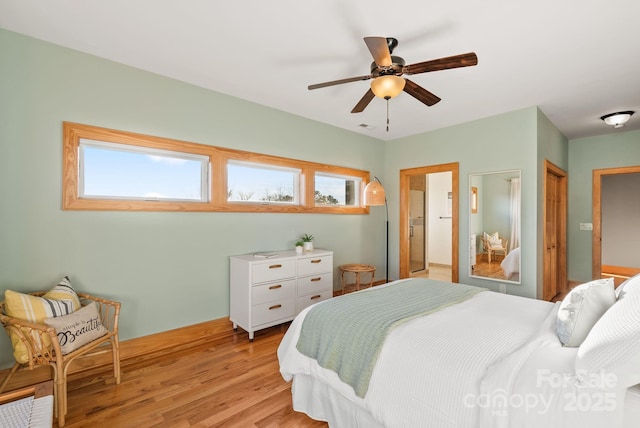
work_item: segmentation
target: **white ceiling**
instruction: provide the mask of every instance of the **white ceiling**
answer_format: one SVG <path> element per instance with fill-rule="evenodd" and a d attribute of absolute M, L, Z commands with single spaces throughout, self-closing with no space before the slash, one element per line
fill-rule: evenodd
<path fill-rule="evenodd" d="M 483 0 L 432 1 L 418 0 L 272 0 L 268 1 L 158 0 L 0 0 L 0 27 L 250 101 L 383 140 L 390 140 L 535 105 L 570 139 L 640 128 L 640 0 Z M 363 41 L 364 36 L 396 37 L 400 42 L 394 53 L 409 64 L 474 51 L 479 58 L 478 66 L 414 75 L 410 79 L 442 98 L 441 102 L 429 108 L 405 93 L 390 101 L 390 131 L 385 132 L 386 101 L 375 98 L 362 114 L 349 113 L 370 86 L 368 80 L 308 91 L 309 84 L 368 74 L 372 58 Z M 600 115 L 621 110 L 633 110 L 637 112 L 623 129 L 616 131 L 599 120 Z M 368 130 L 359 126 L 364 123 L 376 128 Z"/>

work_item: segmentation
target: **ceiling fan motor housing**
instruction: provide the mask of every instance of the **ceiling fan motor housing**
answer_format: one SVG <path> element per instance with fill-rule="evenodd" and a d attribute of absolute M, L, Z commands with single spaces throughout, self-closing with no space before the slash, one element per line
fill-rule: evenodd
<path fill-rule="evenodd" d="M 403 58 L 396 56 L 391 56 L 392 65 L 386 66 L 380 66 L 374 62 L 372 62 L 371 67 L 371 76 L 375 78 L 376 77 L 387 75 L 397 75 L 399 76 L 403 74 L 403 68 L 405 64 L 405 60 Z"/>

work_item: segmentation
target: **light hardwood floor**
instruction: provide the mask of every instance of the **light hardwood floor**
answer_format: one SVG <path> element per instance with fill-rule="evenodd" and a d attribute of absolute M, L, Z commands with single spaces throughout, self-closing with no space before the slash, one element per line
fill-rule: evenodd
<path fill-rule="evenodd" d="M 303 427 L 328 427 L 326 423 L 313 420 L 303 414 L 292 411 L 290 384 L 284 381 L 279 372 L 276 351 L 289 323 L 256 332 L 255 342 L 249 342 L 247 333 L 238 328 L 237 334 L 232 331 L 209 343 L 150 361 L 137 362 L 123 366 L 121 385 L 116 385 L 109 371 L 90 377 L 71 377 L 68 388 L 68 410 L 66 428 L 83 427 L 236 427 L 240 428 Z"/>
<path fill-rule="evenodd" d="M 434 265 L 430 265 L 428 270 L 413 272 L 411 273 L 411 277 L 420 278 L 429 278 L 435 280 L 443 281 L 447 282 L 451 282 L 451 267 L 442 265 Z"/>

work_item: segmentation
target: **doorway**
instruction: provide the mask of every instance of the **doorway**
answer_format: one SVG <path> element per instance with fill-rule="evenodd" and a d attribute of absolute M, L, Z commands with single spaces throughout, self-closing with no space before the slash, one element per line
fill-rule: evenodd
<path fill-rule="evenodd" d="M 637 213 L 640 176 L 640 166 L 593 170 L 593 194 L 592 275 L 594 279 L 598 278 L 613 277 L 616 287 L 627 278 L 640 272 L 640 262 L 634 257 L 637 252 L 632 248 L 640 235 L 640 229 L 637 225 Z M 631 251 L 625 250 L 627 243 L 632 247 Z"/>
<path fill-rule="evenodd" d="M 400 170 L 400 278 L 406 278 L 419 275 L 428 275 L 431 267 L 434 271 L 444 271 L 447 281 L 458 282 L 458 190 L 459 184 L 458 163 L 451 163 Z M 444 230 L 446 234 L 445 245 L 431 252 L 442 254 L 443 251 L 447 253 L 447 265 L 434 264 L 434 270 L 429 264 L 430 257 L 429 240 L 434 239 Z M 438 192 L 429 193 L 429 180 L 430 176 L 433 183 L 440 182 L 444 176 L 448 182 L 447 189 L 442 197 Z M 428 225 L 433 220 L 446 223 L 446 228 Z M 433 207 L 439 204 L 443 206 L 429 210 L 430 205 Z M 436 202 L 429 203 L 430 198 L 436 198 Z M 437 279 L 443 280 L 440 274 Z"/>

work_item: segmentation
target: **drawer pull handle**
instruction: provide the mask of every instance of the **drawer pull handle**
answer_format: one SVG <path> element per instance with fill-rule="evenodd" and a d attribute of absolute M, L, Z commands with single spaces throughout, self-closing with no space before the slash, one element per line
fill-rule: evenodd
<path fill-rule="evenodd" d="M 322 278 L 320 277 L 316 277 L 318 278 L 311 278 L 310 281 L 312 282 L 316 282 L 321 280 Z"/>
<path fill-rule="evenodd" d="M 271 290 L 278 289 L 282 287 L 282 285 L 280 284 L 276 285 L 273 285 L 268 288 Z"/>
<path fill-rule="evenodd" d="M 314 300 L 322 297 L 321 296 L 321 295 L 315 295 L 313 296 L 309 299 Z"/>
<path fill-rule="evenodd" d="M 282 305 L 280 304 L 276 304 L 278 305 L 274 305 L 270 307 L 269 306 L 269 310 L 277 309 L 282 307 Z"/>
<path fill-rule="evenodd" d="M 280 268 L 283 266 L 280 264 L 274 264 L 276 265 L 271 265 L 270 264 L 269 269 L 275 269 Z"/>
<path fill-rule="evenodd" d="M 311 263 L 321 263 L 322 259 L 313 259 L 315 260 L 310 260 Z"/>

